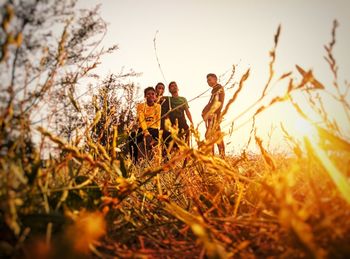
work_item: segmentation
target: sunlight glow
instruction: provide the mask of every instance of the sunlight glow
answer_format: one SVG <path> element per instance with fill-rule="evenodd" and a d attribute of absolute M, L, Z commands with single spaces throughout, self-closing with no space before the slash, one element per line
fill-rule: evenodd
<path fill-rule="evenodd" d="M 331 178 L 338 189 L 347 202 L 350 203 L 350 185 L 346 178 L 340 171 L 333 163 L 325 151 L 320 147 L 319 142 L 319 135 L 317 130 L 315 126 L 305 119 L 300 117 L 296 122 L 296 128 L 304 138 L 305 145 L 311 149 L 318 159 Z"/>
<path fill-rule="evenodd" d="M 340 171 L 333 163 L 330 159 L 329 157 L 323 149 L 317 144 L 305 137 L 305 142 L 308 142 L 309 146 L 311 146 L 312 150 L 327 172 L 346 201 L 350 204 L 350 186 L 349 182 L 346 178 Z"/>
<path fill-rule="evenodd" d="M 299 116 L 295 121 L 294 125 L 295 129 L 299 136 L 306 137 L 307 137 L 312 140 L 317 142 L 318 140 L 318 133 L 316 129 L 310 122 L 303 118 Z"/>
<path fill-rule="evenodd" d="M 295 120 L 293 123 L 294 125 L 292 135 L 294 137 L 300 139 L 300 136 L 304 141 L 305 147 L 315 155 L 329 175 L 339 191 L 345 200 L 350 204 L 350 186 L 349 182 L 345 176 L 341 172 L 331 160 L 326 152 L 319 144 L 320 137 L 317 129 L 312 123 L 305 119 L 299 116 Z"/>

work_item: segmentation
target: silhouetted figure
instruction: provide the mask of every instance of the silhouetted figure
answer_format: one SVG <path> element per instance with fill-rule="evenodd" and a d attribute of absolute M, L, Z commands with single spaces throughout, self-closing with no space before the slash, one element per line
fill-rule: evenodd
<path fill-rule="evenodd" d="M 221 111 L 223 107 L 225 96 L 224 89 L 217 81 L 217 76 L 211 73 L 207 75 L 207 82 L 210 87 L 212 87 L 211 97 L 208 103 L 205 107 L 202 112 L 202 116 L 205 122 L 206 126 L 206 138 L 209 139 L 216 133 L 221 133 L 221 129 L 220 125 L 221 121 Z M 225 156 L 225 145 L 222 139 L 217 145 L 219 150 L 219 154 L 223 157 Z M 214 154 L 214 144 L 212 150 L 212 154 Z"/>

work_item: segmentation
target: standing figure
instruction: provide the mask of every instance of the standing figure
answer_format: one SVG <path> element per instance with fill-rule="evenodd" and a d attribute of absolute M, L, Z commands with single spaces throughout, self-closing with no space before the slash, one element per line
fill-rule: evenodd
<path fill-rule="evenodd" d="M 190 134 L 189 129 L 185 115 L 185 113 L 192 126 L 193 122 L 191 114 L 189 110 L 189 106 L 186 98 L 181 96 L 179 96 L 179 89 L 175 81 L 172 82 L 170 82 L 169 87 L 169 92 L 171 93 L 171 97 L 168 99 L 170 112 L 169 113 L 169 118 L 171 122 L 172 126 L 177 126 L 179 130 L 179 137 L 185 140 L 188 145 L 189 143 L 189 138 Z"/>
<path fill-rule="evenodd" d="M 202 116 L 205 122 L 206 126 L 206 139 L 210 139 L 214 135 L 218 133 L 222 134 L 221 133 L 221 129 L 220 125 L 221 121 L 221 111 L 223 107 L 225 97 L 224 88 L 217 81 L 217 77 L 214 73 L 207 74 L 207 83 L 211 88 L 212 86 L 211 97 L 208 103 L 205 107 L 202 112 Z M 219 150 L 219 154 L 223 157 L 225 156 L 225 145 L 222 139 L 217 145 Z M 212 154 L 214 154 L 214 144 L 212 150 Z"/>
<path fill-rule="evenodd" d="M 170 101 L 170 97 L 168 96 L 164 96 L 165 86 L 162 82 L 159 82 L 155 87 L 156 92 L 157 96 L 157 103 L 160 104 L 161 108 L 161 117 L 160 132 L 160 136 L 158 137 L 162 138 L 162 140 L 164 144 L 162 147 L 162 154 L 164 158 L 167 154 L 167 148 L 169 147 L 170 139 L 170 132 L 165 129 L 165 123 L 166 119 L 169 119 L 169 115 L 170 105 L 169 107 Z"/>
<path fill-rule="evenodd" d="M 157 97 L 157 102 L 161 107 L 161 121 L 160 128 L 163 132 L 164 134 L 165 130 L 165 121 L 168 117 L 169 107 L 168 96 L 162 96 L 164 95 L 165 85 L 163 84 L 164 83 L 158 82 L 155 88 Z M 165 139 L 163 134 L 163 140 Z"/>

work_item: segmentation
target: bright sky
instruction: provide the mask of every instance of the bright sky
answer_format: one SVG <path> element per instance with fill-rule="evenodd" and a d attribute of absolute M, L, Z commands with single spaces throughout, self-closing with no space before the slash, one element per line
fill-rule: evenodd
<path fill-rule="evenodd" d="M 153 44 L 153 39 L 157 30 L 157 51 L 161 65 L 165 75 L 166 82 L 177 81 L 181 94 L 189 100 L 208 89 L 206 82 L 206 74 L 210 72 L 220 75 L 231 69 L 233 64 L 238 65 L 234 80 L 238 81 L 247 68 L 251 68 L 250 77 L 237 101 L 233 105 L 222 126 L 229 125 L 232 120 L 253 102 L 259 98 L 268 76 L 269 52 L 273 45 L 273 38 L 279 23 L 282 27 L 277 53 L 276 70 L 278 76 L 288 71 L 296 71 L 295 63 L 306 69 L 313 69 L 315 75 L 323 83 L 330 86 L 332 81 L 328 66 L 324 60 L 325 52 L 323 46 L 329 42 L 333 20 L 338 19 L 340 26 L 337 31 L 337 43 L 334 52 L 339 65 L 339 81 L 344 88 L 344 79 L 350 79 L 350 1 L 344 0 L 284 0 L 246 0 L 236 1 L 220 0 L 216 1 L 182 0 L 175 1 L 163 0 L 112 0 L 80 0 L 77 8 L 91 8 L 101 3 L 101 17 L 109 23 L 107 34 L 101 46 L 107 47 L 117 43 L 120 48 L 117 52 L 102 59 L 102 64 L 98 70 L 101 74 L 118 73 L 122 67 L 131 68 L 143 75 L 135 79 L 142 89 L 148 86 L 153 86 L 160 81 L 164 81 L 157 64 Z M 273 124 L 278 127 L 280 122 L 293 121 L 293 111 L 288 105 L 278 104 L 257 119 L 258 133 L 267 142 L 267 133 Z M 225 143 L 230 143 L 226 149 L 238 153 L 248 140 L 251 122 L 235 131 L 232 135 L 225 138 Z M 201 121 L 201 110 L 209 99 L 208 95 L 190 103 L 190 108 L 196 125 Z M 348 136 L 350 135 L 348 122 L 344 120 L 344 112 L 329 102 L 329 107 L 338 117 L 339 122 Z M 271 97 L 283 93 L 287 82 L 274 85 Z M 276 148 L 282 147 L 281 135 L 276 131 L 270 142 Z M 242 123 L 260 106 L 256 106 L 250 112 L 235 121 L 236 128 Z M 232 96 L 234 89 L 227 91 L 226 101 Z M 223 129 L 228 133 L 229 126 Z"/>

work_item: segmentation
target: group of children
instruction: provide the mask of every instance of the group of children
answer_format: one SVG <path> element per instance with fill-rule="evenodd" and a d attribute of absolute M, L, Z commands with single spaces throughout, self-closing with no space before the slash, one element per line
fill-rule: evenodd
<path fill-rule="evenodd" d="M 179 96 L 179 89 L 176 82 L 172 80 L 167 88 L 172 96 L 164 96 L 165 89 L 165 85 L 160 82 L 154 87 L 147 87 L 144 91 L 145 102 L 138 104 L 137 109 L 138 129 L 130 135 L 129 147 L 131 156 L 134 161 L 147 157 L 162 138 L 164 145 L 163 152 L 163 156 L 166 156 L 169 150 L 169 146 L 172 142 L 171 134 L 166 127 L 166 120 L 170 120 L 171 126 L 178 128 L 178 137 L 189 144 L 190 134 L 190 128 L 187 122 L 187 118 L 192 126 L 193 124 L 192 117 L 186 97 Z M 202 111 L 202 116 L 206 125 L 206 138 L 208 139 L 215 134 L 221 134 L 220 123 L 222 115 L 221 112 L 223 105 L 225 96 L 224 89 L 217 81 L 217 76 L 211 73 L 207 75 L 207 83 L 212 88 L 211 97 L 208 103 Z M 220 155 L 225 156 L 225 146 L 223 140 L 217 143 Z M 212 147 L 212 153 L 214 153 L 214 144 Z M 176 149 L 176 145 L 170 149 Z"/>

